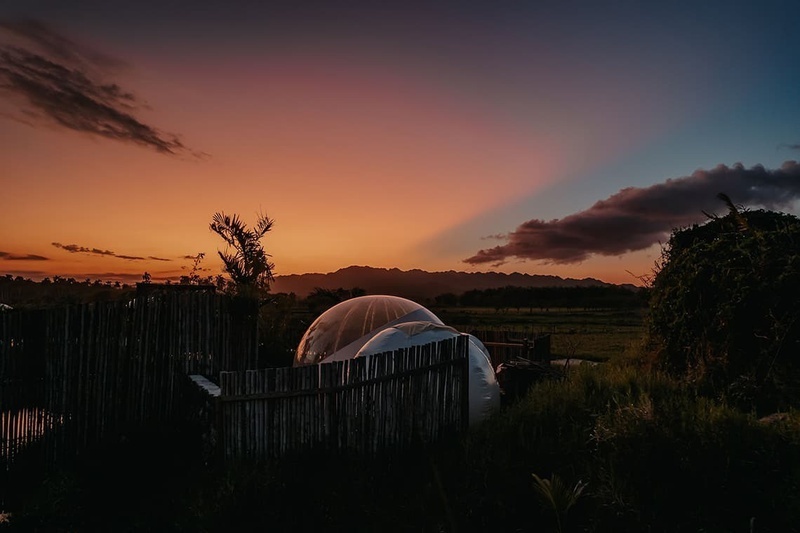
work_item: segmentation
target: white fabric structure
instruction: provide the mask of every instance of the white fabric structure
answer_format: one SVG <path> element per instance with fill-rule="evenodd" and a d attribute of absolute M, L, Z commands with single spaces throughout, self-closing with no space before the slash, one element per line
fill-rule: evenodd
<path fill-rule="evenodd" d="M 311 324 L 301 340 L 296 352 L 294 366 L 300 366 L 322 362 L 338 361 L 353 358 L 361 347 L 377 333 L 384 329 L 404 322 L 417 321 L 426 321 L 442 325 L 441 320 L 423 306 L 403 298 L 392 296 L 363 296 L 342 302 L 323 313 Z"/>
<path fill-rule="evenodd" d="M 486 349 L 479 339 L 469 334 L 469 376 L 468 387 L 469 409 L 469 424 L 473 425 L 487 418 L 500 404 L 500 389 Z M 358 352 L 354 357 L 359 357 L 394 351 L 403 348 L 423 345 L 459 336 L 459 332 L 453 328 L 429 322 L 407 322 L 383 329 L 371 338 Z"/>
<path fill-rule="evenodd" d="M 406 299 L 393 296 L 363 296 L 340 303 L 325 312 L 312 323 L 301 340 L 296 352 L 294 366 L 298 366 L 343 360 L 386 352 L 408 347 L 427 344 L 459 336 L 459 331 L 444 325 L 440 319 L 425 307 Z M 469 354 L 469 421 L 471 425 L 485 419 L 500 403 L 500 391 L 486 348 L 478 339 L 470 335 Z"/>

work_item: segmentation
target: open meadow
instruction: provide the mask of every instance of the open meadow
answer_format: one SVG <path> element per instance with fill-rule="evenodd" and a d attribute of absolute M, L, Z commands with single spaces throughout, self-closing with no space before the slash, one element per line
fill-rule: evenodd
<path fill-rule="evenodd" d="M 468 331 L 494 328 L 519 332 L 520 337 L 532 334 L 551 334 L 551 355 L 553 359 L 575 358 L 601 362 L 614 360 L 636 349 L 643 336 L 646 308 L 595 309 L 555 308 L 545 310 L 535 309 L 509 309 L 498 311 L 489 308 L 467 307 L 436 307 L 431 308 L 446 324 L 452 324 L 461 331 Z"/>

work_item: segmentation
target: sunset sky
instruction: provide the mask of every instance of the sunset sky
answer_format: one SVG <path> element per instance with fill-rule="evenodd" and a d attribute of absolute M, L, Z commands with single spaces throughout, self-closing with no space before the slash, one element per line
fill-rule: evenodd
<path fill-rule="evenodd" d="M 280 274 L 333 271 L 353 264 L 406 269 L 522 272 L 629 282 L 649 272 L 672 228 L 704 220 L 703 212 L 726 212 L 716 193 L 725 191 L 735 203 L 798 213 L 800 177 L 800 1 L 431 2 L 358 2 L 164 1 L 152 2 L 3 0 L 0 15 L 0 272 L 40 279 L 54 275 L 136 281 L 148 270 L 155 280 L 179 276 L 192 266 L 187 256 L 205 252 L 204 266 L 217 273 L 222 241 L 207 228 L 214 212 L 237 213 L 251 223 L 260 211 L 277 221 L 264 242 Z"/>

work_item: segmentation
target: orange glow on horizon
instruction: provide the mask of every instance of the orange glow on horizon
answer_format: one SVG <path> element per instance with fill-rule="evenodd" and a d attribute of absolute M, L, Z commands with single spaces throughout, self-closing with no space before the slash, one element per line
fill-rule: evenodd
<path fill-rule="evenodd" d="M 276 274 L 328 272 L 352 265 L 430 270 L 476 270 L 461 261 L 481 247 L 481 233 L 464 235 L 467 222 L 482 214 L 501 211 L 510 204 L 619 155 L 654 130 L 653 124 L 644 124 L 642 137 L 632 136 L 625 121 L 611 128 L 569 107 L 555 111 L 547 101 L 530 101 L 530 108 L 507 108 L 504 99 L 483 98 L 481 80 L 473 87 L 446 70 L 377 64 L 366 59 L 356 60 L 339 49 L 337 56 L 265 54 L 220 65 L 216 76 L 208 77 L 206 60 L 180 61 L 175 57 L 131 57 L 139 69 L 126 71 L 121 82 L 135 93 L 147 95 L 149 108 L 141 110 L 141 118 L 169 132 L 182 132 L 180 140 L 208 157 L 168 156 L 135 145 L 107 140 L 53 127 L 34 127 L 7 120 L 0 129 L 0 142 L 15 155 L 4 166 L 4 197 L 0 202 L 0 227 L 5 228 L 0 250 L 19 255 L 32 254 L 48 257 L 47 261 L 1 261 L 0 272 L 27 272 L 34 278 L 50 275 L 137 279 L 146 271 L 158 279 L 179 277 L 192 265 L 184 256 L 205 252 L 204 267 L 217 274 L 222 266 L 215 253 L 222 243 L 207 227 L 213 213 L 224 210 L 250 221 L 262 210 L 277 222 L 264 241 L 276 264 Z M 622 279 L 616 268 L 592 261 L 584 265 L 511 264 L 498 269 L 579 277 L 605 275 Z M 581 156 L 565 141 L 565 127 L 553 127 L 560 113 L 561 122 L 588 128 L 577 141 Z M 68 252 L 50 245 L 54 242 L 113 251 L 117 257 Z M 459 247 L 446 251 L 433 244 L 449 232 L 460 233 Z"/>

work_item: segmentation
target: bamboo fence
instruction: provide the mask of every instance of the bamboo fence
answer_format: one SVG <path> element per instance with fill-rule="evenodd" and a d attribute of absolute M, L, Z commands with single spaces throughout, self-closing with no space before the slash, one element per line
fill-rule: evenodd
<path fill-rule="evenodd" d="M 9 468 L 19 454 L 34 449 L 47 464 L 79 453 L 111 436 L 149 424 L 164 422 L 182 416 L 187 374 L 218 375 L 221 370 L 253 368 L 256 362 L 257 334 L 255 315 L 258 309 L 209 293 L 153 293 L 128 301 L 96 303 L 42 310 L 16 310 L 0 313 L 0 467 Z"/>
<path fill-rule="evenodd" d="M 225 459 L 246 457 L 260 459 L 280 458 L 288 453 L 313 448 L 334 451 L 346 450 L 369 454 L 401 450 L 416 442 L 430 442 L 466 426 L 468 418 L 468 337 L 463 335 L 453 339 L 367 357 L 303 367 L 224 372 L 220 376 L 220 394 L 217 400 L 218 445 Z"/>

